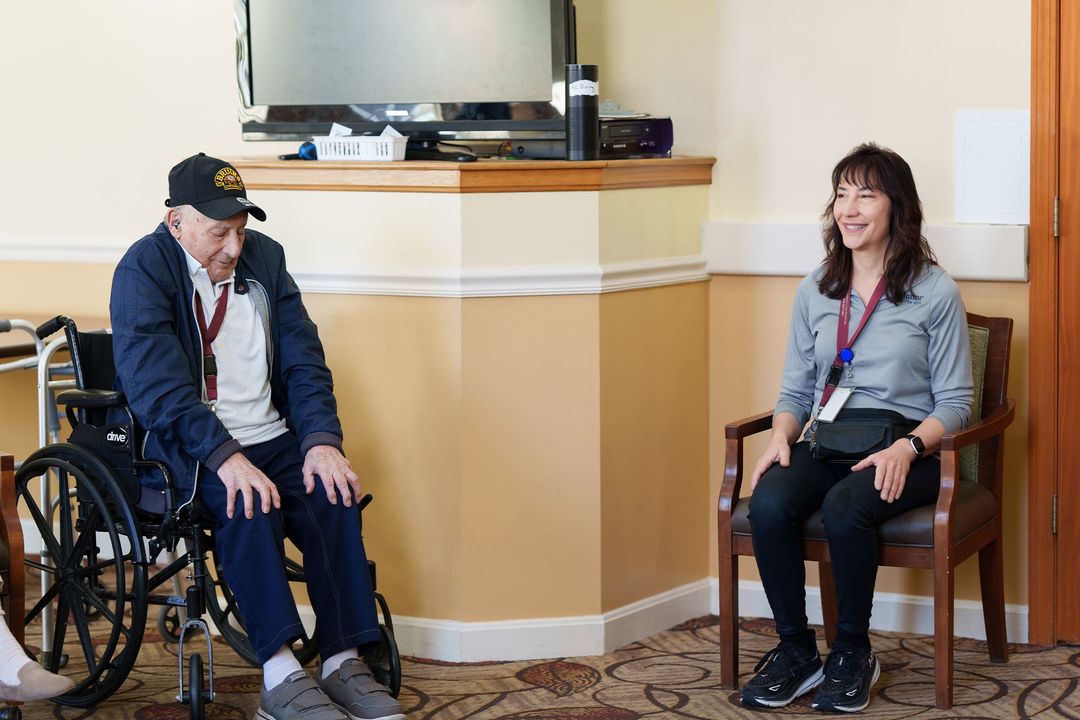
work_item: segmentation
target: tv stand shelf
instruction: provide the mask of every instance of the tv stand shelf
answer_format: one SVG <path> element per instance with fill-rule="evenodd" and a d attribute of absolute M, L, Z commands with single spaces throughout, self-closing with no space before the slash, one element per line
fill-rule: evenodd
<path fill-rule="evenodd" d="M 651 159 L 609 160 L 575 162 L 552 160 L 486 159 L 468 163 L 421 161 L 381 162 L 283 161 L 275 159 L 250 157 L 233 159 L 249 188 L 261 190 L 317 190 L 440 193 L 474 193 L 607 190 L 709 184 L 715 159 L 710 157 L 682 157 Z"/>

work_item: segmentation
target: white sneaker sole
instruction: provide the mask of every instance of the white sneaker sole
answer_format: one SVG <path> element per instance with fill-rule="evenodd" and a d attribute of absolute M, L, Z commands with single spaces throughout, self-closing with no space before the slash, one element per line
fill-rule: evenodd
<path fill-rule="evenodd" d="M 804 681 L 791 696 L 785 699 L 770 700 L 756 699 L 751 702 L 746 702 L 740 694 L 740 701 L 745 705 L 749 706 L 770 707 L 774 708 L 787 706 L 799 697 L 818 687 L 824 680 L 823 666 Z"/>
<path fill-rule="evenodd" d="M 338 706 L 342 711 L 345 714 L 352 720 L 405 720 L 406 716 L 402 713 L 398 713 L 372 718 L 363 718 L 353 715 L 340 706 Z"/>
<path fill-rule="evenodd" d="M 811 707 L 814 709 L 822 709 L 834 712 L 844 712 L 851 713 L 863 711 L 869 705 L 870 699 L 870 692 L 880 677 L 880 663 L 875 659 L 874 673 L 867 690 L 867 700 L 858 706 L 853 705 L 845 706 L 835 706 L 828 708 L 822 708 L 817 705 L 812 703 Z"/>

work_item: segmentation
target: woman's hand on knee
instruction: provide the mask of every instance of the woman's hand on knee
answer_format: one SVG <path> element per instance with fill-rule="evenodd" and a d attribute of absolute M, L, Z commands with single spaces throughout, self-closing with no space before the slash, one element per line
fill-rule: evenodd
<path fill-rule="evenodd" d="M 781 467 L 790 467 L 791 446 L 785 437 L 774 432 L 766 449 L 756 463 L 750 479 L 751 493 L 755 490 L 759 480 L 766 471 L 775 463 L 779 463 Z"/>
<path fill-rule="evenodd" d="M 884 450 L 870 455 L 852 467 L 852 472 L 857 472 L 875 466 L 874 488 L 880 492 L 881 499 L 887 503 L 891 503 L 900 497 L 903 491 L 912 460 L 912 450 L 907 440 L 900 440 Z"/>

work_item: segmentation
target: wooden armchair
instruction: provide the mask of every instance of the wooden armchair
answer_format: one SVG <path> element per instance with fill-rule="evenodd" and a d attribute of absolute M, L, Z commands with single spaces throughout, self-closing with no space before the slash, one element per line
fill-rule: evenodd
<path fill-rule="evenodd" d="M 1015 415 L 1015 401 L 1006 394 L 1012 324 L 1011 318 L 989 318 L 968 313 L 975 390 L 972 423 L 962 431 L 945 436 L 940 444 L 941 486 L 936 504 L 918 508 L 885 522 L 878 528 L 880 565 L 932 569 L 934 574 L 935 698 L 937 708 L 950 709 L 953 700 L 954 568 L 977 551 L 986 635 L 991 661 L 1008 662 L 1004 606 L 1001 497 L 1005 430 Z M 721 681 L 724 688 L 735 688 L 738 680 L 738 556 L 753 556 L 747 498 L 739 498 L 743 475 L 743 438 L 771 429 L 772 411 L 726 425 L 725 473 L 718 504 Z M 804 558 L 819 562 L 821 596 L 828 644 L 834 639 L 837 619 L 837 602 L 824 527 L 819 510 L 803 523 Z"/>
<path fill-rule="evenodd" d="M 0 453 L 0 575 L 3 579 L 3 588 L 0 592 L 0 598 L 6 614 L 5 618 L 14 637 L 21 645 L 24 641 L 23 619 L 25 612 L 24 558 L 23 536 L 16 505 L 14 478 L 14 460 L 11 455 Z"/>

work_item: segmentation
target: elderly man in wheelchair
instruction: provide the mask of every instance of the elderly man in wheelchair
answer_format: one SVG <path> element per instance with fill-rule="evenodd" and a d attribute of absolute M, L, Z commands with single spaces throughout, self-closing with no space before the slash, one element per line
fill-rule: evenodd
<path fill-rule="evenodd" d="M 17 489 L 47 537 L 49 508 L 37 506 L 28 481 L 49 473 L 60 478 L 59 537 L 46 538 L 42 571 L 56 573 L 58 588 L 28 612 L 28 619 L 56 602 L 56 636 L 45 650 L 47 668 L 56 669 L 64 647 L 65 619 L 73 620 L 87 677 L 61 700 L 73 705 L 92 705 L 115 690 L 133 664 L 148 603 L 181 604 L 188 619 L 180 628 L 181 697 L 198 716 L 213 690 L 203 690 L 201 656 L 191 657 L 189 686 L 184 692 L 183 643 L 187 631 L 207 628 L 199 617 L 205 607 L 230 645 L 264 669 L 258 716 L 278 720 L 404 720 L 395 696 L 400 679 L 388 610 L 376 592 L 361 538 L 359 481 L 342 452 L 342 432 L 321 343 L 286 267 L 282 247 L 265 235 L 245 228 L 249 217 L 265 220 L 265 212 L 247 198 L 242 178 L 228 163 L 200 154 L 180 162 L 170 171 L 166 220 L 129 249 L 114 273 L 111 305 L 112 336 L 77 332 L 69 320 L 60 317 L 44 334 L 66 326 L 78 388 L 58 395 L 73 425 L 72 443 L 48 447 L 28 459 L 17 478 Z M 155 598 L 148 593 L 190 562 L 194 581 L 184 597 Z M 317 620 L 313 638 L 307 639 L 289 583 L 305 581 Z M 91 647 L 84 616 L 110 618 L 115 625 L 102 651 Z M 150 579 L 145 572 L 162 550 L 173 551 L 184 538 L 187 554 Z M 317 650 L 322 662 L 314 680 L 301 666 Z M 302 568 L 285 556 L 285 537 L 304 555 Z M 214 576 L 207 569 L 207 552 L 213 552 Z M 376 601 L 385 621 L 380 627 Z"/>

